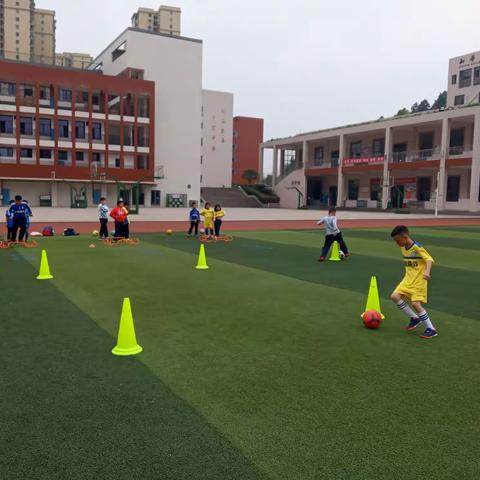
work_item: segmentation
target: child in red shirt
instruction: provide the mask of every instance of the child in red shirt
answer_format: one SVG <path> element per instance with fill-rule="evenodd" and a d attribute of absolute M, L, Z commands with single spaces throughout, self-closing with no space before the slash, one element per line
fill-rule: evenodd
<path fill-rule="evenodd" d="M 124 207 L 124 202 L 120 200 L 117 203 L 117 207 L 110 212 L 110 216 L 114 219 L 115 225 L 115 238 L 125 238 L 125 222 L 127 217 L 127 213 Z"/>

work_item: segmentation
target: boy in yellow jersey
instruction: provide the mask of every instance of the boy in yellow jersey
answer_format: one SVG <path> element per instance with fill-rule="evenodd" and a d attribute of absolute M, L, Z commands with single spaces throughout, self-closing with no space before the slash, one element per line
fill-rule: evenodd
<path fill-rule="evenodd" d="M 204 217 L 204 224 L 205 234 L 210 238 L 212 238 L 214 234 L 214 229 L 213 231 L 214 223 L 214 210 L 210 207 L 210 203 L 206 202 L 208 203 L 205 203 L 204 208 L 200 213 L 200 215 Z"/>
<path fill-rule="evenodd" d="M 404 260 L 406 273 L 403 279 L 391 295 L 391 299 L 395 302 L 397 306 L 410 320 L 407 330 L 412 331 L 421 323 L 427 328 L 420 338 L 429 339 L 437 336 L 437 332 L 423 306 L 427 301 L 427 296 L 428 282 L 431 277 L 431 271 L 434 261 L 428 252 L 418 243 L 411 239 L 408 227 L 400 225 L 393 229 L 391 236 L 400 248 Z M 411 302 L 411 307 L 407 302 Z"/>

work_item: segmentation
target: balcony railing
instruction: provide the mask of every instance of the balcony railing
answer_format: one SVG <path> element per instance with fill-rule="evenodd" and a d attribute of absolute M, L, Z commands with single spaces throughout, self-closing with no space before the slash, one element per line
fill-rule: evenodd
<path fill-rule="evenodd" d="M 435 147 L 430 149 L 424 149 L 411 151 L 393 152 L 391 158 L 392 163 L 400 163 L 420 161 L 429 160 L 436 160 L 440 159 L 440 146 Z"/>
<path fill-rule="evenodd" d="M 471 145 L 465 145 L 461 146 L 449 147 L 449 156 L 466 155 L 471 155 L 473 152 L 473 146 Z"/>

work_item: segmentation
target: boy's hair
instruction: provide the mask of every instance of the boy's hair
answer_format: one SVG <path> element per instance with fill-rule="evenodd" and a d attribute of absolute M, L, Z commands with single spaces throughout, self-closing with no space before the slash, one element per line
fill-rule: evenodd
<path fill-rule="evenodd" d="M 119 205 L 124 203 L 124 201 L 122 200 L 118 200 L 117 202 L 117 206 L 121 206 Z"/>
<path fill-rule="evenodd" d="M 192 209 L 193 208 L 197 206 L 197 202 L 192 202 L 191 205 Z"/>
<path fill-rule="evenodd" d="M 334 207 L 330 207 L 328 211 L 329 214 L 334 213 L 336 213 L 336 208 Z"/>
<path fill-rule="evenodd" d="M 105 201 L 106 201 L 106 197 L 101 197 L 100 200 L 100 202 Z"/>
<path fill-rule="evenodd" d="M 210 206 L 210 203 L 208 202 L 206 202 L 204 206 L 206 208 Z"/>
<path fill-rule="evenodd" d="M 22 196 L 20 195 L 16 195 L 15 197 L 15 201 L 20 201 L 22 200 Z"/>
<path fill-rule="evenodd" d="M 221 210 L 221 206 L 220 204 L 216 204 L 214 208 L 215 211 L 219 211 Z"/>
<path fill-rule="evenodd" d="M 13 199 L 9 201 L 9 205 L 13 205 L 11 204 L 15 203 L 15 199 L 14 201 Z"/>
<path fill-rule="evenodd" d="M 392 230 L 391 235 L 392 239 L 393 238 L 398 235 L 409 235 L 409 230 L 407 226 L 403 225 L 398 225 Z"/>

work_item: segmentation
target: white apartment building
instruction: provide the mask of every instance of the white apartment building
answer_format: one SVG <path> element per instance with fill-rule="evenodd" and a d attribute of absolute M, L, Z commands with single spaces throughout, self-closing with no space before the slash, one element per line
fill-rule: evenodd
<path fill-rule="evenodd" d="M 201 169 L 201 187 L 223 187 L 230 188 L 232 185 L 232 152 L 233 130 L 233 94 L 231 93 L 208 90 L 203 90 L 202 95 L 202 146 Z"/>
<path fill-rule="evenodd" d="M 471 54 L 450 60 L 448 100 L 446 109 L 383 119 L 359 124 L 316 131 L 264 142 L 259 150 L 262 165 L 265 148 L 273 150 L 273 182 L 275 191 L 280 198 L 280 207 L 294 208 L 305 205 L 311 208 L 322 208 L 333 205 L 344 208 L 404 208 L 426 210 L 480 212 L 480 105 L 478 95 L 479 84 L 475 82 L 477 54 Z M 463 105 L 454 99 L 459 95 L 466 96 Z M 460 85 L 460 72 L 469 68 L 472 74 L 463 74 Z M 465 59 L 460 70 L 460 58 Z"/>
<path fill-rule="evenodd" d="M 449 64 L 448 93 L 448 99 L 447 106 L 452 107 L 475 104 L 480 102 L 480 51 L 478 51 L 450 59 Z"/>

